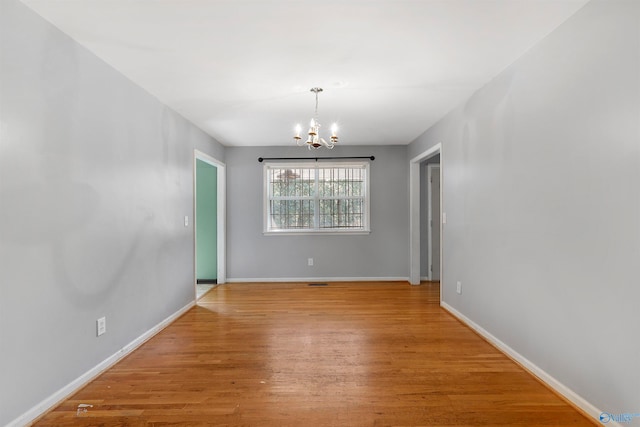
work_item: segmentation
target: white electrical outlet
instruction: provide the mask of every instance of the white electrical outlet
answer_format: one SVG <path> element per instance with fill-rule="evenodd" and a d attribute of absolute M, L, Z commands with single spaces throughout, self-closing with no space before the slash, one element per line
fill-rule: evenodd
<path fill-rule="evenodd" d="M 312 258 L 308 258 L 308 266 L 313 266 L 314 264 L 314 259 Z"/>
<path fill-rule="evenodd" d="M 456 288 L 456 292 L 459 294 L 461 294 L 462 290 L 461 292 L 461 287 L 462 285 L 460 281 L 457 281 Z"/>
<path fill-rule="evenodd" d="M 97 336 L 99 336 L 105 333 L 106 331 L 106 317 L 102 317 L 102 318 L 97 319 L 96 323 L 97 325 Z"/>
<path fill-rule="evenodd" d="M 188 227 L 189 223 L 189 218 L 188 216 L 184 216 L 184 226 L 187 227 Z"/>

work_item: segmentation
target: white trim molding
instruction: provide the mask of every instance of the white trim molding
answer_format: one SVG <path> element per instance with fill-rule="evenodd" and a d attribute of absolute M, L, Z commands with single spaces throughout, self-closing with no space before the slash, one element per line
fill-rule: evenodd
<path fill-rule="evenodd" d="M 460 312 L 445 302 L 441 300 L 441 307 L 474 331 L 507 356 L 517 363 L 527 371 L 538 379 L 581 411 L 583 415 L 592 417 L 592 420 L 598 422 L 600 416 L 604 411 L 600 410 L 596 407 L 545 371 L 493 335 Z M 605 425 L 616 427 L 622 427 L 622 424 L 612 420 Z"/>
<path fill-rule="evenodd" d="M 35 420 L 86 385 L 139 347 L 193 307 L 195 306 L 195 300 L 188 304 L 153 327 L 103 361 L 39 403 L 9 423 L 4 427 L 19 427 L 27 425 Z"/>

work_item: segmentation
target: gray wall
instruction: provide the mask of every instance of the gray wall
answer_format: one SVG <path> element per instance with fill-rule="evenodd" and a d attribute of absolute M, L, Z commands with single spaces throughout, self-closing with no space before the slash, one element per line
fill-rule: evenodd
<path fill-rule="evenodd" d="M 193 229 L 182 224 L 185 214 L 193 219 L 193 153 L 194 147 L 223 161 L 224 148 L 15 0 L 0 0 L 1 59 L 0 71 L 0 426 L 8 423 L 113 354 L 194 299 Z M 97 339 L 95 319 L 106 315 L 107 333 Z"/>
<path fill-rule="evenodd" d="M 466 102 L 409 146 L 409 159 L 442 141 L 443 193 L 447 223 L 444 229 L 443 300 L 602 410 L 613 413 L 637 412 L 640 407 L 640 342 L 637 330 L 640 323 L 640 158 L 640 1 L 599 0 L 590 3 Z M 455 294 L 455 283 L 462 280 L 462 295 Z"/>
<path fill-rule="evenodd" d="M 271 279 L 312 278 L 390 278 L 407 277 L 408 265 L 408 178 L 406 160 L 407 146 L 402 146 L 372 147 L 337 147 L 332 150 L 310 152 L 301 147 L 239 148 L 228 147 L 226 151 L 228 182 L 227 202 L 228 280 L 267 278 Z M 371 235 L 328 236 L 263 236 L 263 164 L 257 161 L 257 157 L 301 157 L 312 156 L 376 156 L 375 161 L 371 162 Z M 314 266 L 309 267 L 306 260 L 314 257 Z"/>

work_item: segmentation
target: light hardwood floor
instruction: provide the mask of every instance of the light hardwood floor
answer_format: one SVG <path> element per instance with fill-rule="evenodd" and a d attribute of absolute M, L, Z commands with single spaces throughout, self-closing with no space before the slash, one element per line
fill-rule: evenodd
<path fill-rule="evenodd" d="M 572 426 L 595 425 L 440 307 L 438 283 L 411 286 L 404 282 L 366 283 L 331 283 L 325 287 L 310 287 L 305 284 L 242 284 L 220 285 L 204 296 L 197 306 L 36 423 L 40 426 L 206 426 Z M 77 414 L 78 404 L 91 404 L 86 413 Z"/>

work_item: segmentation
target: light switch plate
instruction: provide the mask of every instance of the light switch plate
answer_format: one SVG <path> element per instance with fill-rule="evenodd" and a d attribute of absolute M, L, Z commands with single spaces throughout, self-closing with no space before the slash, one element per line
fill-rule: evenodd
<path fill-rule="evenodd" d="M 97 329 L 97 336 L 99 336 L 105 333 L 106 331 L 106 317 L 102 317 L 102 318 L 97 319 L 96 323 Z"/>

